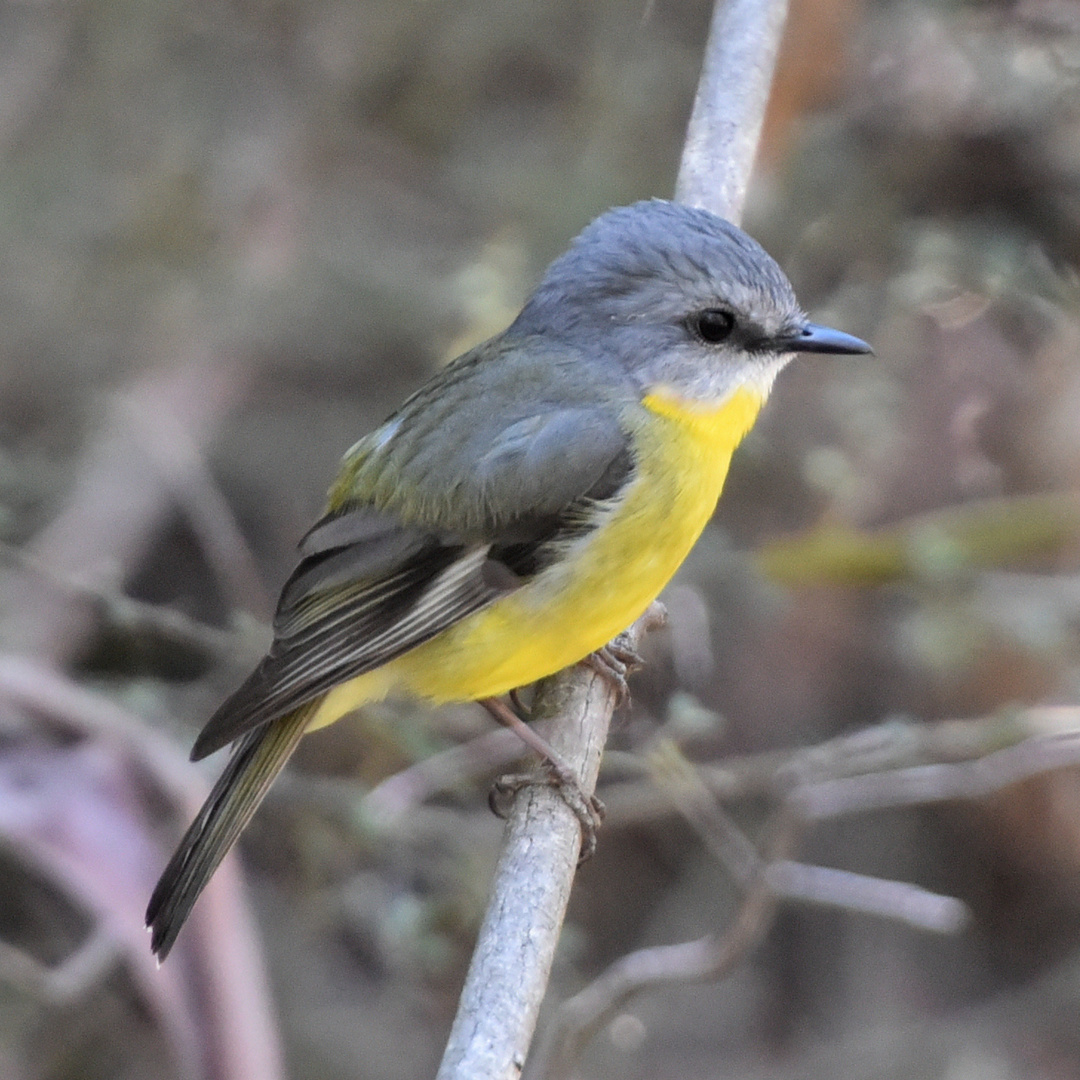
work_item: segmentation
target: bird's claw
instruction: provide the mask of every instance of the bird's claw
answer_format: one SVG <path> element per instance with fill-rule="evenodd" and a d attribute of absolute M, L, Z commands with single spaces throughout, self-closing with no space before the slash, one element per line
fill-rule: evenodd
<path fill-rule="evenodd" d="M 630 701 L 630 693 L 627 676 L 643 666 L 645 661 L 634 649 L 619 643 L 617 639 L 585 657 L 581 662 L 607 681 L 616 693 L 616 707 L 620 707 Z"/>
<path fill-rule="evenodd" d="M 578 863 L 583 863 L 593 856 L 596 848 L 596 833 L 605 816 L 604 803 L 594 795 L 587 796 L 576 778 L 551 761 L 542 761 L 539 772 L 503 775 L 494 782 L 488 796 L 489 807 L 496 816 L 504 819 L 509 815 L 510 805 L 504 805 L 503 800 L 512 799 L 523 788 L 534 785 L 540 785 L 555 788 L 562 799 L 578 819 L 582 836 Z"/>

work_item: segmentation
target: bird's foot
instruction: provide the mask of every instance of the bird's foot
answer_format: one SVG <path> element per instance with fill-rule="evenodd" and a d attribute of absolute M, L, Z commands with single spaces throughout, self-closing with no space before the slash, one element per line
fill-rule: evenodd
<path fill-rule="evenodd" d="M 578 863 L 584 863 L 595 853 L 597 832 L 605 816 L 604 803 L 594 795 L 587 796 L 575 776 L 560 762 L 548 759 L 542 762 L 539 772 L 503 775 L 495 781 L 488 795 L 489 806 L 495 815 L 505 819 L 509 814 L 513 799 L 522 788 L 538 785 L 554 788 L 579 821 L 582 837 Z"/>
<path fill-rule="evenodd" d="M 569 764 L 540 734 L 530 727 L 504 702 L 494 697 L 479 701 L 498 722 L 514 730 L 523 741 L 540 756 L 542 773 L 507 775 L 496 781 L 489 795 L 489 806 L 497 816 L 506 817 L 509 812 L 509 805 L 504 806 L 504 800 L 515 795 L 522 787 L 539 784 L 556 788 L 564 801 L 578 819 L 582 832 L 580 863 L 592 856 L 596 846 L 596 832 L 604 817 L 604 805 L 597 797 L 586 795 L 574 771 Z"/>
<path fill-rule="evenodd" d="M 620 707 L 630 701 L 630 691 L 626 677 L 643 666 L 645 661 L 635 650 L 619 643 L 617 639 L 585 657 L 580 663 L 594 671 L 611 685 L 616 695 L 616 707 Z"/>

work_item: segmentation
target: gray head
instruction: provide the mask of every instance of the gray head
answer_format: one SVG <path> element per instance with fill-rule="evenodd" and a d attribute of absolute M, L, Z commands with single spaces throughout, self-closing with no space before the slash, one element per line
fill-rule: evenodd
<path fill-rule="evenodd" d="M 551 266 L 508 333 L 539 334 L 616 358 L 643 387 L 664 383 L 688 397 L 716 401 L 740 384 L 754 383 L 766 394 L 776 374 L 795 352 L 866 353 L 871 349 L 857 338 L 808 323 L 782 270 L 756 241 L 727 221 L 703 209 L 655 199 L 612 210 L 595 219 Z"/>

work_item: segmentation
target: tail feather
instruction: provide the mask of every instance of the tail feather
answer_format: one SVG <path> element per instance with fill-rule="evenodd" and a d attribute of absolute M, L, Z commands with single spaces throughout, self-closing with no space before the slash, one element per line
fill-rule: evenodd
<path fill-rule="evenodd" d="M 237 742 L 233 755 L 158 881 L 147 907 L 146 923 L 151 932 L 151 949 L 162 962 L 168 955 L 181 928 L 206 884 L 263 799 L 270 785 L 291 755 L 319 704 L 318 699 L 248 733 Z"/>

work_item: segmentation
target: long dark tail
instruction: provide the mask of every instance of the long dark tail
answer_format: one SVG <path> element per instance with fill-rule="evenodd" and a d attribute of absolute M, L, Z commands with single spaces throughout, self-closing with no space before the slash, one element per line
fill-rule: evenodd
<path fill-rule="evenodd" d="M 318 699 L 244 735 L 237 743 L 233 755 L 158 881 L 147 907 L 146 924 L 151 931 L 151 948 L 161 962 L 166 958 L 181 928 L 206 884 L 255 811 L 298 743 L 319 703 Z"/>

